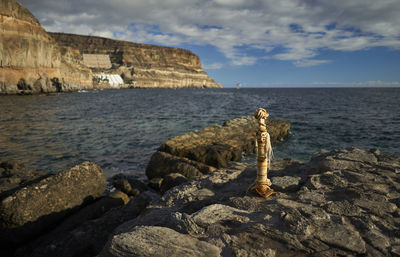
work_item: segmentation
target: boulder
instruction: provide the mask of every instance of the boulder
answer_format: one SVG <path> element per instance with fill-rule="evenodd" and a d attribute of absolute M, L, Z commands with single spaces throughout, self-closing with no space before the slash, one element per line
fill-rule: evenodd
<path fill-rule="evenodd" d="M 209 173 L 217 169 L 216 168 L 202 163 L 200 162 L 194 161 L 184 157 L 178 157 L 171 154 L 164 152 L 158 151 L 153 154 L 149 163 L 146 169 L 146 174 L 149 179 L 157 177 L 161 177 L 162 178 L 171 173 L 179 173 L 190 179 L 196 177 Z"/>
<path fill-rule="evenodd" d="M 158 150 L 152 157 L 146 169 L 146 174 L 150 180 L 155 177 L 163 177 L 170 173 L 180 173 L 189 179 L 195 177 L 209 173 L 217 168 L 228 167 L 230 161 L 240 161 L 243 153 L 248 154 L 255 152 L 255 134 L 257 130 L 257 123 L 253 116 L 246 116 L 227 121 L 222 125 L 209 126 L 203 129 L 186 133 L 170 139 L 162 144 Z M 272 142 L 284 139 L 289 133 L 290 127 L 290 123 L 280 120 L 267 120 L 267 128 L 270 134 Z"/>
<path fill-rule="evenodd" d="M 165 176 L 165 177 L 162 182 L 162 183 L 160 190 L 162 194 L 171 188 L 172 188 L 188 181 L 188 179 L 184 176 L 182 174 L 176 173 L 172 173 Z"/>
<path fill-rule="evenodd" d="M 281 183 L 279 187 L 291 189 L 279 191 L 267 198 L 263 198 L 246 191 L 256 178 L 256 169 L 236 162 L 231 166 L 174 187 L 164 193 L 162 197 L 150 203 L 141 215 L 119 226 L 105 247 L 101 256 L 124 256 L 129 253 L 138 253 L 141 249 L 135 241 L 139 241 L 146 245 L 152 237 L 154 242 L 160 242 L 160 251 L 168 251 L 169 245 L 175 246 L 166 239 L 162 239 L 166 230 L 174 237 L 192 241 L 201 240 L 215 246 L 222 256 L 394 256 L 398 254 L 400 238 L 399 228 L 400 206 L 400 183 L 397 171 L 400 162 L 400 158 L 383 154 L 378 151 L 366 151 L 355 148 L 319 152 L 309 163 L 298 163 L 287 160 L 272 165 L 269 175 L 273 183 Z M 200 255 L 209 255 L 208 248 L 202 248 Z M 192 247 L 183 244 L 183 250 L 192 251 Z M 153 253 L 150 248 L 142 254 Z M 148 231 L 143 233 L 137 231 Z"/>
<path fill-rule="evenodd" d="M 118 174 L 109 179 L 109 182 L 117 189 L 121 191 L 130 196 L 135 196 L 147 190 L 148 190 L 147 186 L 145 182 L 141 180 L 139 180 L 131 176 L 124 174 Z"/>
<path fill-rule="evenodd" d="M 161 190 L 161 186 L 163 181 L 163 178 L 157 177 L 150 179 L 148 183 L 148 186 L 153 189 L 157 191 L 160 191 Z"/>
<path fill-rule="evenodd" d="M 84 162 L 70 169 L 45 178 L 37 182 L 18 189 L 10 194 L 2 195 L 0 206 L 0 226 L 1 230 L 0 235 L 2 242 L 11 242 L 18 243 L 39 234 L 52 226 L 77 209 L 102 195 L 105 190 L 106 184 L 105 178 L 101 169 L 95 164 L 88 162 Z"/>
<path fill-rule="evenodd" d="M 9 194 L 13 191 L 30 183 L 33 183 L 50 175 L 48 172 L 46 172 L 29 169 L 26 166 L 19 162 L 14 160 L 4 160 L 0 162 L 0 198 L 4 198 L 4 195 Z"/>
<path fill-rule="evenodd" d="M 111 197 L 102 198 L 96 206 L 96 208 L 106 203 L 109 207 L 111 203 L 114 208 L 110 208 L 103 210 L 103 214 L 98 213 L 98 216 L 91 216 L 84 212 L 79 212 L 64 221 L 55 229 L 49 233 L 37 238 L 28 244 L 18 248 L 15 255 L 17 257 L 65 257 L 88 256 L 97 256 L 107 242 L 110 235 L 116 227 L 125 222 L 133 219 L 139 215 L 151 201 L 154 201 L 159 198 L 159 195 L 150 191 L 146 191 L 135 197 L 124 206 L 122 199 L 110 199 Z M 75 223 L 79 217 L 82 218 L 79 223 Z M 88 210 L 93 209 L 88 206 Z M 120 207 L 115 206 L 120 204 Z"/>

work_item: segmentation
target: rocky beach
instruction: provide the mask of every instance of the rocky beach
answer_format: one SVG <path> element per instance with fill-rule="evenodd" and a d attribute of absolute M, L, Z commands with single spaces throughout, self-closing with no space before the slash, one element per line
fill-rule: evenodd
<path fill-rule="evenodd" d="M 365 257 L 400 256 L 400 173 L 398 88 L 240 88 L 240 81 L 236 88 L 224 89 L 204 69 L 225 69 L 220 73 L 232 80 L 240 76 L 260 85 L 270 85 L 275 78 L 296 79 L 294 86 L 306 85 L 297 78 L 336 73 L 317 70 L 312 66 L 334 67 L 334 58 L 316 59 L 321 52 L 345 51 L 348 60 L 369 47 L 379 49 L 389 56 L 382 48 L 394 47 L 397 39 L 329 20 L 302 25 L 278 23 L 291 20 L 294 9 L 308 10 L 313 8 L 285 2 L 282 6 L 293 9 L 276 19 L 279 30 L 269 28 L 270 21 L 256 22 L 261 17 L 268 16 L 250 3 L 211 1 L 206 6 L 215 19 L 234 17 L 246 26 L 234 31 L 234 24 L 224 25 L 189 23 L 191 16 L 207 16 L 200 5 L 185 7 L 168 2 L 156 15 L 154 6 L 147 6 L 146 16 L 126 25 L 121 24 L 99 34 L 148 42 L 174 42 L 176 46 L 188 46 L 205 53 L 204 64 L 194 52 L 180 48 L 138 43 L 96 36 L 47 31 L 33 14 L 16 0 L 0 0 L 0 257 L 99 257 L 158 256 L 273 257 L 306 256 L 323 257 L 342 256 Z M 118 9 L 108 10 L 105 17 L 97 13 L 100 3 L 79 3 L 80 13 L 71 1 L 71 13 L 63 17 L 64 21 L 77 21 L 81 18 L 94 22 L 104 19 L 111 23 Z M 165 17 L 174 22 L 184 9 L 185 18 L 173 27 L 175 33 L 165 33 L 164 27 L 151 22 L 169 8 L 175 9 Z M 266 25 L 260 41 L 246 34 L 253 24 Z M 118 1 L 115 6 L 130 6 L 129 17 L 146 2 Z M 38 16 L 46 28 L 62 27 L 55 18 Z M 395 85 L 400 83 L 385 81 L 369 81 L 366 85 Z M 357 83 L 323 82 L 330 86 L 365 85 Z M 255 194 L 252 190 L 257 177 L 257 184 L 269 189 Z M 270 142 L 278 157 L 269 165 Z M 363 68 L 364 59 L 357 64 L 351 63 L 335 66 Z M 271 113 L 257 111 L 255 116 L 245 116 L 264 105 Z M 304 13 L 297 16 L 324 17 L 325 13 Z M 286 39 L 304 40 L 305 48 Z M 49 8 L 59 9 L 67 2 L 54 3 Z M 262 9 L 282 14 L 265 4 Z M 279 35 L 279 43 L 268 41 Z M 392 27 L 384 33 L 395 35 Z M 385 37 L 389 45 L 378 42 Z M 283 63 L 288 61 L 293 62 L 290 68 Z M 85 5 L 95 12 L 85 12 Z M 382 73 L 385 79 L 396 78 Z M 277 82 L 281 87 L 291 83 Z M 149 90 L 129 90 L 142 87 Z M 219 42 L 210 42 L 207 36 Z M 326 82 L 330 77 L 320 76 Z"/>
<path fill-rule="evenodd" d="M 398 256 L 400 252 L 400 236 L 398 230 L 400 222 L 399 201 L 400 197 L 399 188 L 400 157 L 386 155 L 375 149 L 367 151 L 355 148 L 317 151 L 308 163 L 287 159 L 274 161 L 269 174 L 275 194 L 267 198 L 262 198 L 246 191 L 254 181 L 257 172 L 253 165 L 238 162 L 243 154 L 254 152 L 255 120 L 250 117 L 243 117 L 181 135 L 164 142 L 153 156 L 146 170 L 148 181 L 137 180 L 125 174 L 116 175 L 108 180 L 108 191 L 102 170 L 94 163 L 86 162 L 54 175 L 45 172 L 30 170 L 16 162 L 2 161 L 0 165 L 1 177 L 1 256 L 167 256 L 175 254 L 181 256 Z M 286 138 L 291 125 L 283 121 L 273 120 L 267 123 L 273 142 Z"/>

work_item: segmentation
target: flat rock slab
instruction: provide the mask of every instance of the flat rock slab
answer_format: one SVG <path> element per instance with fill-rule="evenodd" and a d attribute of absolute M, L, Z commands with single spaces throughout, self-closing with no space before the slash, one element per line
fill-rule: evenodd
<path fill-rule="evenodd" d="M 274 190 L 284 192 L 293 191 L 297 190 L 300 186 L 301 177 L 288 176 L 285 176 L 281 177 L 271 177 L 272 187 Z"/>
<path fill-rule="evenodd" d="M 199 240 L 190 236 L 179 233 L 174 230 L 165 227 L 149 226 L 138 226 L 130 232 L 116 235 L 109 241 L 109 243 L 99 256 L 102 257 L 121 257 L 140 256 L 144 257 L 185 256 L 190 257 L 194 256 L 205 257 L 216 257 L 220 256 L 220 249 L 212 244 Z"/>
<path fill-rule="evenodd" d="M 222 256 L 375 256 L 396 256 L 399 250 L 400 240 L 399 228 L 400 224 L 400 181 L 396 170 L 400 162 L 400 158 L 382 154 L 377 151 L 365 151 L 353 148 L 320 152 L 308 163 L 288 163 L 288 168 L 273 168 L 281 165 L 271 165 L 272 182 L 286 189 L 295 184 L 298 188 L 293 191 L 289 190 L 279 191 L 266 199 L 247 192 L 248 187 L 253 183 L 256 177 L 256 170 L 238 162 L 228 168 L 224 168 L 203 177 L 194 179 L 168 190 L 161 198 L 152 202 L 140 216 L 123 224 L 116 229 L 114 238 L 134 232 L 139 228 L 156 226 L 171 229 L 182 236 L 191 240 L 202 240 L 219 248 Z M 129 239 L 126 244 L 135 244 L 135 240 Z"/>
<path fill-rule="evenodd" d="M 96 164 L 89 162 L 84 162 L 70 169 L 45 178 L 40 181 L 19 189 L 10 195 L 2 198 L 0 204 L 0 238 L 5 242 L 18 242 L 23 241 L 47 229 L 62 219 L 76 208 L 81 206 L 102 195 L 106 187 L 106 181 L 102 171 Z"/>

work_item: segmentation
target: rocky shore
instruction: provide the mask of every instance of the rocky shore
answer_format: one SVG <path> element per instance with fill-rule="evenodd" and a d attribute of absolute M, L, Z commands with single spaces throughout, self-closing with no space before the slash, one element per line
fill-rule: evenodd
<path fill-rule="evenodd" d="M 140 181 L 123 174 L 117 175 L 108 180 L 108 191 L 102 170 L 94 163 L 86 162 L 55 175 L 28 169 L 17 162 L 0 161 L 0 256 L 191 256 L 400 256 L 400 158 L 383 154 L 376 150 L 365 151 L 355 148 L 316 152 L 309 162 L 303 163 L 288 159 L 273 162 L 269 175 L 276 193 L 268 198 L 261 198 L 246 191 L 256 178 L 256 169 L 251 165 L 237 162 L 243 153 L 254 152 L 252 121 L 248 116 L 226 122 L 223 126 L 213 126 L 176 137 L 165 142 L 154 155 L 148 167 L 149 181 Z M 271 121 L 268 126 L 274 141 L 286 137 L 291 124 L 282 121 Z M 210 159 L 213 154 L 220 158 Z"/>

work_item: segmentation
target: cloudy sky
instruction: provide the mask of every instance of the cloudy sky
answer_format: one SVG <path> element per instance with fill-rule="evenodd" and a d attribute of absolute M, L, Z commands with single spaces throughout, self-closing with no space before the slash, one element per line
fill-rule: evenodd
<path fill-rule="evenodd" d="M 205 70 L 217 81 L 228 87 L 233 86 L 240 81 L 245 86 L 251 87 L 280 86 L 319 86 L 361 85 L 400 86 L 400 74 L 400 0 L 227 0 L 60 0 L 20 0 L 39 20 L 47 31 L 95 35 L 138 42 L 186 48 L 200 56 Z"/>

